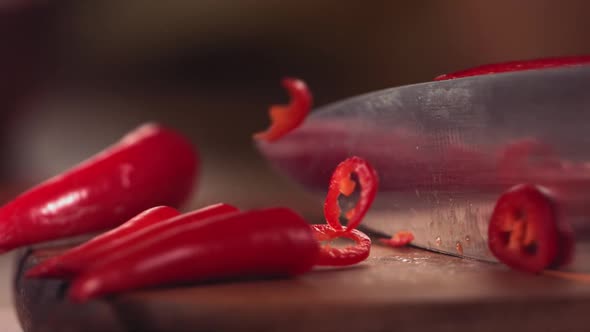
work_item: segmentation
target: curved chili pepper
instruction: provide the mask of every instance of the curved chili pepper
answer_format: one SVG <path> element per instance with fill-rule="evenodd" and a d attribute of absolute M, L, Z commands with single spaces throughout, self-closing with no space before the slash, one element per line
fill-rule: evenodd
<path fill-rule="evenodd" d="M 188 214 L 191 218 L 183 217 L 177 218 L 180 214 L 175 209 L 164 207 L 155 208 L 145 211 L 119 227 L 95 238 L 58 256 L 47 260 L 27 272 L 27 277 L 71 277 L 90 267 L 114 252 L 121 251 L 137 242 L 154 237 L 167 229 L 181 225 L 187 222 L 197 222 L 212 217 L 237 212 L 237 208 L 228 204 L 220 203 L 196 210 Z"/>
<path fill-rule="evenodd" d="M 434 79 L 435 81 L 453 79 L 465 77 L 507 72 L 520 71 L 536 69 L 543 69 L 567 66 L 586 64 L 590 63 L 590 56 L 571 56 L 569 57 L 558 57 L 528 60 L 507 62 L 484 65 L 448 74 L 439 75 Z"/>
<path fill-rule="evenodd" d="M 311 108 L 312 102 L 312 96 L 307 86 L 304 81 L 294 78 L 283 78 L 282 83 L 283 87 L 288 90 L 291 99 L 289 105 L 273 105 L 269 110 L 269 114 L 272 122 L 270 127 L 265 131 L 254 134 L 254 139 L 271 142 L 277 140 L 290 132 L 301 124 L 307 116 Z"/>
<path fill-rule="evenodd" d="M 342 230 L 354 229 L 358 226 L 374 200 L 378 187 L 378 177 L 374 168 L 366 161 L 358 157 L 354 156 L 345 160 L 339 164 L 332 175 L 330 182 L 328 191 L 324 205 L 324 213 L 327 223 L 334 229 L 339 231 Z M 359 193 L 359 198 L 352 208 L 342 208 L 339 199 L 342 197 L 354 198 L 355 191 Z M 340 221 L 341 218 L 348 219 L 347 226 L 343 227 Z"/>
<path fill-rule="evenodd" d="M 400 231 L 396 233 L 389 239 L 379 239 L 379 242 L 385 245 L 387 245 L 391 247 L 398 248 L 403 247 L 409 244 L 414 240 L 414 236 L 412 232 L 406 231 Z"/>
<path fill-rule="evenodd" d="M 109 250 L 109 247 L 115 246 L 123 237 L 155 223 L 180 215 L 180 212 L 173 208 L 165 206 L 159 206 L 147 210 L 134 217 L 120 226 L 105 233 L 97 236 L 79 246 L 75 247 L 60 255 L 51 258 L 45 261 L 26 272 L 26 277 L 60 277 L 68 274 L 67 267 L 69 261 L 73 261 L 80 260 L 90 264 L 96 259 Z M 107 248 L 106 252 L 103 248 Z"/>
<path fill-rule="evenodd" d="M 161 205 L 177 207 L 187 199 L 192 191 L 198 168 L 198 158 L 194 147 L 185 137 L 176 132 L 155 124 L 147 124 L 128 134 L 114 145 L 66 172 L 44 182 L 17 197 L 12 201 L 0 208 L 0 250 L 6 251 L 24 245 L 112 228 L 150 207 Z"/>
<path fill-rule="evenodd" d="M 573 247 L 573 236 L 563 227 L 563 222 L 559 221 L 560 214 L 556 201 L 550 197 L 549 193 L 535 186 L 529 185 L 518 185 L 501 195 L 496 204 L 488 228 L 489 247 L 492 252 L 499 260 L 512 268 L 528 272 L 538 273 L 551 266 L 557 266 L 568 262 L 572 255 Z"/>
<path fill-rule="evenodd" d="M 102 295 L 162 284 L 223 278 L 254 276 L 295 276 L 309 271 L 317 259 L 319 247 L 307 222 L 289 208 L 272 208 L 231 214 L 177 226 L 114 253 L 106 260 L 86 271 L 73 282 L 70 289 L 69 296 L 73 301 L 80 302 Z M 192 218 L 191 213 L 177 218 Z"/>
<path fill-rule="evenodd" d="M 356 264 L 365 260 L 370 255 L 371 241 L 367 235 L 355 229 L 351 229 L 346 231 L 341 231 L 335 230 L 329 225 L 311 225 L 315 238 L 319 241 L 332 241 L 339 238 L 348 238 L 355 242 L 354 246 L 342 247 L 334 247 L 327 245 L 322 246 L 316 262 L 316 266 L 346 266 Z"/>

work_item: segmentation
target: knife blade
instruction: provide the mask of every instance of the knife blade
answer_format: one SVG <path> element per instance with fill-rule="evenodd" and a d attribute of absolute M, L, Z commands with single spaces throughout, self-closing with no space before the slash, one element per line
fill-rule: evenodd
<path fill-rule="evenodd" d="M 422 83 L 386 89 L 346 99 L 315 110 L 301 127 L 274 143 L 259 142 L 257 147 L 276 169 L 318 195 L 318 200 L 323 198 L 331 172 L 339 162 L 352 155 L 360 156 L 373 164 L 380 175 L 380 189 L 375 202 L 363 224 L 372 230 L 389 236 L 397 231 L 408 230 L 415 234 L 415 246 L 452 255 L 496 262 L 487 245 L 487 224 L 496 200 L 502 191 L 517 183 L 526 182 L 569 190 L 571 200 L 584 211 L 584 200 L 590 193 L 590 121 L 590 65 L 580 66 L 513 72 Z M 568 269 L 576 271 L 590 271 L 590 224 L 582 212 L 571 218 L 576 236 L 576 259 Z M 566 167 L 554 168 L 551 163 L 558 157 Z"/>

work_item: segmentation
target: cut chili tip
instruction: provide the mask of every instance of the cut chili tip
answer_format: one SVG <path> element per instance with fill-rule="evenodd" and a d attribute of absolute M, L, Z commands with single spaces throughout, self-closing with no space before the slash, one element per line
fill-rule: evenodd
<path fill-rule="evenodd" d="M 391 247 L 398 248 L 406 246 L 411 243 L 414 239 L 414 236 L 412 232 L 406 231 L 400 231 L 396 233 L 389 239 L 379 239 L 379 242 L 383 244 Z"/>
<path fill-rule="evenodd" d="M 143 238 L 121 249 L 110 259 L 94 265 L 77 276 L 71 285 L 69 295 L 73 301 L 81 302 L 103 295 L 118 293 L 137 289 L 181 282 L 198 282 L 239 277 L 258 277 L 295 276 L 309 271 L 317 260 L 319 246 L 307 222 L 295 212 L 287 208 L 269 208 L 269 209 L 238 212 L 216 216 L 195 222 L 190 222 L 199 216 L 193 213 L 184 214 L 174 219 L 174 227 L 170 227 L 148 237 Z"/>
<path fill-rule="evenodd" d="M 273 105 L 269 110 L 269 114 L 271 121 L 270 127 L 266 130 L 253 135 L 253 139 L 271 142 L 276 141 L 301 125 L 309 113 L 312 106 L 313 98 L 305 82 L 299 79 L 293 78 L 285 78 L 281 81 L 283 86 L 288 92 L 290 97 L 290 101 L 288 105 Z"/>

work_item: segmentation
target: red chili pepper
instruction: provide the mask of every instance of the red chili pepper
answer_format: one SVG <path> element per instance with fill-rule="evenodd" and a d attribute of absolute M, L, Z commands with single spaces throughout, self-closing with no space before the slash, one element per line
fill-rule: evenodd
<path fill-rule="evenodd" d="M 338 231 L 356 228 L 360 223 L 374 200 L 378 187 L 378 177 L 374 168 L 366 161 L 358 157 L 350 157 L 339 164 L 335 170 L 330 181 L 329 187 L 324 206 L 324 213 L 327 223 L 334 229 Z M 350 208 L 346 207 L 342 208 L 340 198 L 355 198 L 354 192 L 359 193 L 357 202 Z M 340 221 L 341 218 L 348 220 L 346 227 L 343 227 Z"/>
<path fill-rule="evenodd" d="M 385 245 L 387 245 L 391 247 L 398 248 L 403 247 L 409 244 L 414 240 L 414 236 L 412 232 L 406 231 L 400 231 L 396 233 L 389 239 L 380 239 L 379 242 Z"/>
<path fill-rule="evenodd" d="M 6 251 L 24 245 L 112 228 L 150 207 L 161 205 L 177 207 L 186 200 L 192 191 L 198 168 L 198 159 L 195 149 L 187 139 L 176 132 L 154 124 L 147 124 L 128 134 L 114 145 L 63 174 L 48 180 L 21 195 L 0 209 L 0 250 Z"/>
<path fill-rule="evenodd" d="M 146 239 L 158 236 L 158 234 L 172 227 L 177 227 L 187 222 L 197 222 L 212 217 L 237 212 L 237 208 L 227 204 L 219 203 L 189 213 L 190 217 L 177 217 L 181 214 L 174 209 L 167 207 L 158 207 L 143 212 L 117 228 L 95 238 L 58 256 L 45 261 L 27 272 L 27 277 L 72 277 L 96 263 L 115 253 Z"/>
<path fill-rule="evenodd" d="M 252 276 L 292 276 L 304 273 L 310 270 L 317 259 L 319 248 L 311 230 L 306 221 L 288 208 L 273 208 L 225 215 L 170 228 L 165 231 L 113 254 L 106 260 L 86 271 L 73 282 L 70 289 L 69 297 L 76 302 L 82 302 L 95 297 L 112 293 L 176 282 L 201 281 L 213 279 Z M 190 213 L 179 218 L 192 218 Z"/>
<path fill-rule="evenodd" d="M 94 260 L 99 259 L 102 254 L 108 253 L 111 247 L 115 246 L 124 236 L 129 235 L 143 228 L 153 224 L 176 216 L 181 214 L 176 209 L 165 206 L 159 206 L 144 211 L 118 227 L 94 238 L 77 247 L 73 248 L 62 254 L 49 259 L 29 270 L 26 274 L 27 277 L 56 277 L 65 276 L 74 271 L 68 271 L 68 262 L 75 261 L 81 261 L 87 264 L 91 264 Z M 107 250 L 103 250 L 106 246 Z"/>
<path fill-rule="evenodd" d="M 550 197 L 548 192 L 531 185 L 518 185 L 501 195 L 493 211 L 488 230 L 489 247 L 492 252 L 499 260 L 512 268 L 528 272 L 538 273 L 551 266 L 557 266 L 567 263 L 573 254 L 573 237 L 570 231 L 562 226 L 566 223 L 558 219 L 561 215 L 556 201 Z"/>
<path fill-rule="evenodd" d="M 452 73 L 438 76 L 434 79 L 435 81 L 453 79 L 465 77 L 492 74 L 497 73 L 519 71 L 537 69 L 543 69 L 567 66 L 586 64 L 590 63 L 590 56 L 572 56 L 568 57 L 561 57 L 537 59 L 490 64 L 480 66 Z"/>
<path fill-rule="evenodd" d="M 355 242 L 355 246 L 339 247 L 334 247 L 327 245 L 322 246 L 316 263 L 317 266 L 346 266 L 356 264 L 365 260 L 370 255 L 371 242 L 370 238 L 363 233 L 355 229 L 344 231 L 339 231 L 335 230 L 329 225 L 312 225 L 312 229 L 317 240 L 320 241 L 332 241 L 341 238 L 351 239 Z"/>
<path fill-rule="evenodd" d="M 281 81 L 284 88 L 288 90 L 291 100 L 288 105 L 273 105 L 269 110 L 269 114 L 272 122 L 270 127 L 265 131 L 254 134 L 254 139 L 263 140 L 270 142 L 275 141 L 287 134 L 302 124 L 311 109 L 312 101 L 312 96 L 306 84 L 301 80 L 293 78 L 285 78 Z"/>

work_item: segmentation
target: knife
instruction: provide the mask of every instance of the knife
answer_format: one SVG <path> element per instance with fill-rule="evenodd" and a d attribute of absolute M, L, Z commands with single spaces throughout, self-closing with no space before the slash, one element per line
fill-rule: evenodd
<path fill-rule="evenodd" d="M 332 171 L 339 162 L 352 155 L 360 156 L 373 164 L 380 177 L 380 186 L 376 201 L 362 223 L 370 230 L 388 237 L 400 230 L 410 231 L 416 236 L 412 244 L 425 249 L 467 258 L 496 262 L 487 245 L 487 225 L 496 200 L 502 192 L 517 183 L 526 182 L 569 190 L 570 201 L 581 210 L 570 218 L 576 237 L 575 260 L 565 269 L 575 271 L 590 271 L 590 222 L 585 216 L 585 200 L 590 194 L 590 64 L 582 65 L 501 73 L 429 82 L 392 88 L 360 95 L 319 108 L 311 114 L 302 126 L 273 143 L 258 142 L 258 148 L 275 169 L 299 183 L 322 200 Z M 551 164 L 557 157 L 566 167 L 556 168 Z"/>

